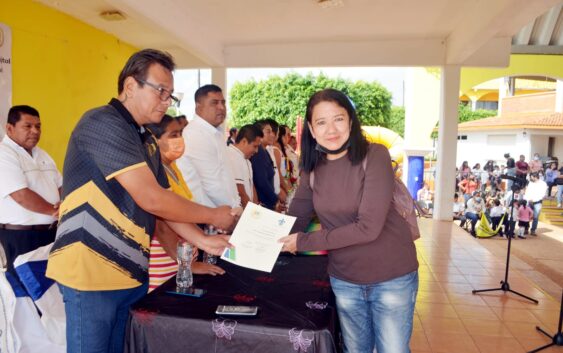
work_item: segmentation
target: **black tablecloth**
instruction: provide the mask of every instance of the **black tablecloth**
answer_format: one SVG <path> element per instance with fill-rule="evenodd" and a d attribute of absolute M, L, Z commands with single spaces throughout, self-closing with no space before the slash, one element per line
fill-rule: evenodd
<path fill-rule="evenodd" d="M 218 277 L 194 275 L 194 287 L 206 289 L 207 293 L 201 298 L 170 295 L 165 292 L 176 288 L 174 277 L 132 307 L 126 340 L 126 352 L 133 353 L 168 352 L 309 352 L 337 352 L 338 333 L 336 309 L 326 270 L 326 256 L 280 256 L 271 274 L 239 267 L 219 260 L 219 264 L 227 273 Z M 260 307 L 257 317 L 221 316 L 214 314 L 218 305 L 249 305 Z"/>

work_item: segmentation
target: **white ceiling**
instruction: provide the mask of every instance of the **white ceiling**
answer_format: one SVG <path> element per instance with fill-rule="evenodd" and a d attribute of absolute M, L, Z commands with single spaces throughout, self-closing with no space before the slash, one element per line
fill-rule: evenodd
<path fill-rule="evenodd" d="M 513 52 L 522 53 L 553 54 L 563 54 L 563 1 L 529 23 L 524 27 L 514 36 L 512 41 L 513 47 Z"/>
<path fill-rule="evenodd" d="M 369 66 L 374 65 L 397 66 L 427 66 L 453 64 L 468 66 L 507 66 L 511 47 L 511 38 L 521 29 L 554 6 L 561 6 L 561 0 L 329 0 L 333 7 L 324 8 L 314 0 L 38 0 L 43 3 L 117 37 L 139 48 L 151 47 L 166 50 L 173 54 L 180 68 L 217 67 Z M 107 10 L 118 10 L 126 16 L 124 21 L 108 22 L 98 15 Z"/>

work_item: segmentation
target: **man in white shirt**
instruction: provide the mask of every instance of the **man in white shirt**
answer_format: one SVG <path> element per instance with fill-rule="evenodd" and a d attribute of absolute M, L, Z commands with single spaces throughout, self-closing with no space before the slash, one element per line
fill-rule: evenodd
<path fill-rule="evenodd" d="M 206 85 L 199 88 L 195 94 L 195 117 L 183 131 L 186 149 L 183 156 L 177 160 L 177 164 L 184 177 L 186 182 L 190 187 L 200 185 L 201 189 L 192 189 L 195 201 L 206 206 L 215 207 L 226 205 L 232 207 L 240 206 L 240 201 L 234 179 L 227 164 L 225 137 L 224 129 L 222 125 L 226 117 L 226 103 L 221 88 L 215 85 Z"/>
<path fill-rule="evenodd" d="M 262 131 L 257 127 L 253 125 L 244 125 L 238 132 L 235 142 L 227 147 L 227 155 L 231 171 L 234 178 L 242 206 L 245 207 L 248 202 L 259 203 L 256 191 L 254 186 L 253 179 L 252 165 L 249 159 L 258 151 L 263 135 Z"/>
<path fill-rule="evenodd" d="M 527 186 L 524 196 L 524 199 L 528 201 L 528 203 L 534 212 L 533 220 L 531 228 L 531 235 L 536 235 L 536 231 L 538 223 L 539 215 L 541 211 L 543 198 L 545 197 L 547 190 L 547 185 L 544 181 L 540 179 L 537 172 L 531 172 L 530 175 L 530 181 Z"/>
<path fill-rule="evenodd" d="M 55 223 L 58 217 L 58 209 L 60 201 L 60 189 L 62 185 L 62 178 L 52 158 L 44 151 L 37 146 L 41 136 L 41 123 L 38 111 L 30 106 L 23 105 L 12 107 L 9 111 L 7 120 L 6 133 L 0 145 L 0 241 L 6 254 L 7 270 L 13 273 L 13 261 L 18 256 L 50 243 L 54 241 L 56 232 Z"/>
<path fill-rule="evenodd" d="M 471 235 L 476 237 L 475 227 L 481 215 L 481 213 L 485 208 L 485 204 L 483 200 L 479 191 L 475 191 L 472 198 L 467 201 L 467 205 L 465 213 L 466 218 L 471 221 Z"/>

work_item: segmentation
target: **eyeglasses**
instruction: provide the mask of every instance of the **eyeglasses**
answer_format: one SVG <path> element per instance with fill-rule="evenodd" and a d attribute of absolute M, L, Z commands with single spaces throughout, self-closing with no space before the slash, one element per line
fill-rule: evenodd
<path fill-rule="evenodd" d="M 145 84 L 159 92 L 159 97 L 162 101 L 166 101 L 169 99 L 173 100 L 172 101 L 172 105 L 176 105 L 180 102 L 178 98 L 172 95 L 172 92 L 164 88 L 152 83 L 148 82 L 148 81 L 135 78 L 135 80 L 142 84 Z"/>

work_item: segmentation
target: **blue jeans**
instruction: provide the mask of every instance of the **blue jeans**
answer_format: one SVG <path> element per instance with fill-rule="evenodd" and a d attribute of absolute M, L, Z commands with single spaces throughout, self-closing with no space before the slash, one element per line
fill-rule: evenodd
<path fill-rule="evenodd" d="M 556 197 L 558 205 L 559 205 L 563 204 L 563 185 L 557 185 L 557 192 Z"/>
<path fill-rule="evenodd" d="M 120 290 L 96 291 L 82 291 L 67 287 L 59 283 L 65 305 L 66 321 L 67 353 L 89 353 L 100 352 L 123 353 L 125 332 L 128 319 L 130 306 L 144 296 L 148 291 L 148 282 L 136 288 Z"/>
<path fill-rule="evenodd" d="M 475 230 L 476 224 L 480 218 L 480 215 L 475 213 L 467 212 L 465 215 L 467 219 L 469 219 L 471 222 L 471 231 L 474 232 L 475 232 Z"/>
<path fill-rule="evenodd" d="M 516 168 L 507 168 L 505 172 L 507 176 L 512 176 L 512 177 L 516 176 Z M 507 179 L 506 182 L 506 187 L 505 191 L 511 190 L 512 184 L 513 186 L 513 181 L 509 179 Z"/>
<path fill-rule="evenodd" d="M 533 211 L 533 219 L 531 227 L 531 232 L 535 232 L 535 231 L 537 228 L 539 216 L 542 209 L 542 203 L 540 202 L 532 205 Z"/>
<path fill-rule="evenodd" d="M 364 285 L 355 284 L 334 278 L 330 278 L 332 289 L 335 294 L 338 314 L 341 326 L 345 353 L 372 353 L 375 347 L 378 353 L 410 353 L 409 342 L 412 334 L 414 310 L 418 288 L 418 272 L 414 271 L 406 275 L 380 283 Z"/>

